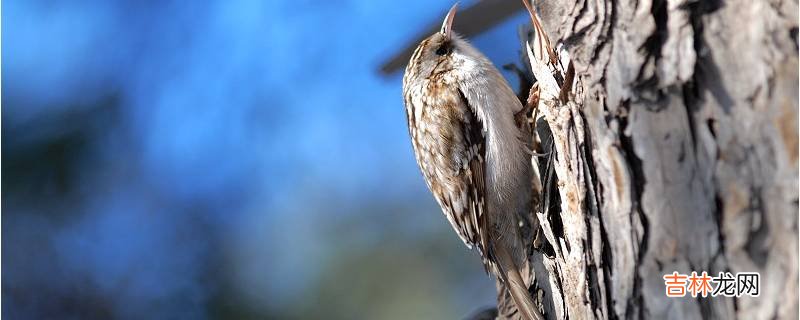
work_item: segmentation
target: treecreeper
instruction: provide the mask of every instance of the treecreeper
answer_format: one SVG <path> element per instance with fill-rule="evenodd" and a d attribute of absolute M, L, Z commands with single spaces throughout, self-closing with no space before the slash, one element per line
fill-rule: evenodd
<path fill-rule="evenodd" d="M 515 115 L 523 110 L 523 106 L 507 82 L 495 66 L 480 52 L 452 29 L 457 3 L 448 12 L 440 30 L 422 41 L 412 55 L 403 78 L 403 94 L 409 131 L 416 159 L 425 181 L 448 220 L 458 235 L 469 248 L 477 247 L 487 272 L 496 276 L 510 293 L 520 315 L 527 319 L 544 319 L 528 293 L 529 284 L 522 276 L 528 269 L 528 249 L 521 237 L 519 222 L 522 216 L 529 214 L 531 199 L 531 155 L 525 142 L 525 134 L 515 121 Z"/>

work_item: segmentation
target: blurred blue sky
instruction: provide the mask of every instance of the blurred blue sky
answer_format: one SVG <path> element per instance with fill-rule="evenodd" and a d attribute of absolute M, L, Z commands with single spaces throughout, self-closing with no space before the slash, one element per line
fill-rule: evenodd
<path fill-rule="evenodd" d="M 386 77 L 377 74 L 379 64 L 444 14 L 452 1 L 78 1 L 14 0 L 2 2 L 2 140 L 4 157 L 3 188 L 3 315 L 14 319 L 44 317 L 60 311 L 46 295 L 92 297 L 108 305 L 108 314 L 118 318 L 212 318 L 208 305 L 222 291 L 266 314 L 282 314 L 306 298 L 343 250 L 374 252 L 387 246 L 442 235 L 448 250 L 470 264 L 464 272 L 470 281 L 456 288 L 476 293 L 445 292 L 460 311 L 481 301 L 492 304 L 492 282 L 482 273 L 479 260 L 461 245 L 429 195 L 414 162 L 407 134 L 401 95 L 401 73 Z M 521 14 L 472 40 L 497 65 L 518 61 L 516 29 L 526 18 Z M 65 160 L 45 151 L 44 157 L 12 159 L 43 144 L 67 137 L 78 131 L 87 137 L 65 143 Z M 34 167 L 33 185 L 20 182 L 7 189 L 9 169 Z M 69 168 L 68 184 L 49 165 L 48 159 Z M 82 318 L 83 308 L 61 310 Z"/>

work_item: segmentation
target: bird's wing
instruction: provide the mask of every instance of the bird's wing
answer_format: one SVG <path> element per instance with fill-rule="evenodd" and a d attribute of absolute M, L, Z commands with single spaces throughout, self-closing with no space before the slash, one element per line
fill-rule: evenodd
<path fill-rule="evenodd" d="M 451 222 L 459 235 L 468 246 L 477 245 L 488 273 L 492 259 L 489 259 L 487 212 L 485 172 L 486 146 L 483 126 L 463 93 L 459 91 L 458 110 L 461 110 L 460 132 L 461 144 L 466 147 L 454 158 L 463 159 L 457 166 L 457 175 L 461 183 L 448 194 L 443 196 L 449 203 L 444 210 L 450 210 L 448 218 L 452 217 Z"/>

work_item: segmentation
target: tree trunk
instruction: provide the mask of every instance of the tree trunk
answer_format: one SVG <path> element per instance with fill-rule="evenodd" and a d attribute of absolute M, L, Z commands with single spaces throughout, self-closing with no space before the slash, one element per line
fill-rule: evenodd
<path fill-rule="evenodd" d="M 593 0 L 536 1 L 544 29 L 553 43 L 562 42 L 575 68 L 575 86 L 567 101 L 543 99 L 538 108 L 540 152 L 551 155 L 534 158 L 534 167 L 541 172 L 543 197 L 536 215 L 542 227 L 531 260 L 533 282 L 531 290 L 549 319 L 694 318 L 796 319 L 798 311 L 798 107 L 797 1 L 785 1 Z M 664 274 L 680 273 L 759 272 L 760 296 L 667 298 Z M 501 295 L 499 308 L 502 315 L 505 301 Z"/>

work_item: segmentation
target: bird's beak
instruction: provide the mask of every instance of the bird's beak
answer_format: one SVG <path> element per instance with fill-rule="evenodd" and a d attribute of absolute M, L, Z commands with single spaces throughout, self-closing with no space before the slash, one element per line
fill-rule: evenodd
<path fill-rule="evenodd" d="M 451 8 L 448 13 L 443 22 L 440 32 L 443 35 L 448 39 L 450 39 L 452 34 L 451 32 L 455 14 L 457 10 L 458 5 L 457 1 Z"/>

